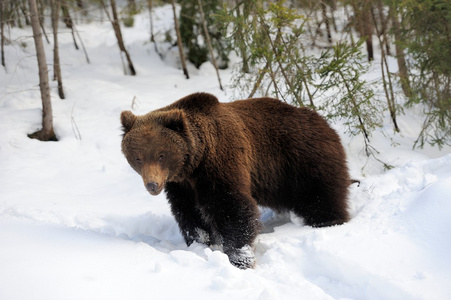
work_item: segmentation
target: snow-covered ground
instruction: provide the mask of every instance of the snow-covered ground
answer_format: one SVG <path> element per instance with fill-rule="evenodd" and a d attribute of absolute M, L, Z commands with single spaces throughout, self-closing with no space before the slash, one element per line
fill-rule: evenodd
<path fill-rule="evenodd" d="M 450 299 L 451 291 L 451 148 L 412 150 L 412 144 L 419 132 L 420 116 L 412 109 L 398 120 L 403 133 L 394 135 L 388 120 L 384 130 L 372 136 L 373 145 L 380 151 L 379 158 L 395 167 L 385 172 L 379 162 L 365 158 L 360 137 L 351 138 L 341 132 L 342 126 L 333 124 L 342 135 L 353 177 L 362 180 L 360 187 L 353 185 L 350 200 L 352 220 L 343 226 L 318 229 L 303 226 L 301 220 L 293 216 L 274 216 L 271 211 L 264 210 L 261 217 L 266 229 L 256 240 L 257 265 L 255 269 L 241 270 L 234 268 L 223 253 L 200 244 L 187 247 L 170 212 L 164 195 L 153 197 L 146 192 L 138 175 L 129 167 L 120 150 L 121 134 L 119 116 L 121 111 L 133 108 L 135 113 L 142 114 L 170 103 L 192 92 L 203 91 L 214 93 L 223 101 L 229 101 L 232 91 L 219 91 L 214 70 L 207 62 L 199 71 L 190 66 L 191 79 L 186 80 L 170 53 L 163 62 L 149 42 L 147 13 L 136 19 L 134 28 L 124 29 L 124 36 L 138 75 L 134 77 L 123 75 L 119 52 L 110 24 L 96 22 L 78 25 L 92 63 L 86 63 L 83 53 L 74 49 L 70 33 L 61 26 L 60 42 L 63 78 L 67 100 L 59 100 L 53 81 L 52 92 L 55 131 L 60 141 L 45 143 L 29 139 L 26 135 L 40 128 L 41 109 L 36 58 L 30 29 L 12 29 L 10 39 L 20 38 L 29 46 L 6 45 L 7 71 L 0 69 L 0 300 L 46 299 L 310 299 Z M 160 29 L 172 25 L 171 10 L 168 6 L 157 9 L 155 22 Z M 224 83 L 230 79 L 230 70 L 220 71 Z M 47 46 L 47 62 L 52 63 L 51 46 Z M 371 74 L 378 76 L 376 62 Z"/>

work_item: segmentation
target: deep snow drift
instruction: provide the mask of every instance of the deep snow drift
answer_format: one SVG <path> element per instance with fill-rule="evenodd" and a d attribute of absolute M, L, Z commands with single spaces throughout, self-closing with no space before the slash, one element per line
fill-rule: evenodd
<path fill-rule="evenodd" d="M 192 92 L 203 91 L 214 93 L 223 101 L 229 101 L 232 91 L 219 91 L 213 67 L 206 62 L 199 71 L 190 66 L 191 79 L 186 80 L 170 53 L 163 62 L 148 41 L 148 19 L 145 13 L 137 18 L 134 28 L 124 30 L 124 37 L 138 73 L 137 77 L 123 76 L 119 52 L 110 23 L 78 24 L 92 63 L 87 64 L 81 51 L 75 51 L 69 32 L 60 35 L 63 78 L 67 99 L 59 101 L 53 81 L 52 90 L 55 130 L 60 142 L 41 143 L 26 136 L 40 127 L 41 109 L 36 61 L 32 38 L 26 38 L 27 48 L 10 45 L 6 47 L 7 69 L 0 72 L 0 300 L 27 299 L 366 299 L 449 299 L 451 275 L 451 156 L 449 147 L 440 151 L 435 148 L 411 151 L 412 141 L 416 138 L 421 120 L 413 109 L 399 119 L 402 134 L 393 135 L 389 122 L 383 132 L 375 133 L 371 141 L 380 152 L 379 158 L 396 167 L 386 173 L 380 164 L 363 156 L 361 140 L 342 135 L 348 155 L 352 176 L 362 180 L 360 187 L 352 186 L 350 202 L 352 221 L 342 226 L 318 229 L 302 226 L 302 220 L 292 216 L 276 216 L 266 209 L 261 215 L 266 228 L 256 241 L 257 265 L 255 269 L 242 271 L 232 267 L 223 253 L 200 244 L 186 247 L 164 196 L 152 197 L 145 191 L 140 178 L 128 165 L 120 150 L 121 134 L 119 116 L 121 111 L 132 108 L 138 115 L 166 105 Z M 170 7 L 162 7 L 155 12 L 157 25 L 161 31 L 172 24 Z M 12 29 L 11 40 L 32 34 L 28 27 L 24 30 Z M 224 83 L 230 79 L 230 70 L 220 72 Z M 52 63 L 51 46 L 47 46 L 47 62 Z M 376 63 L 371 75 L 378 76 Z M 341 134 L 341 125 L 333 124 Z"/>

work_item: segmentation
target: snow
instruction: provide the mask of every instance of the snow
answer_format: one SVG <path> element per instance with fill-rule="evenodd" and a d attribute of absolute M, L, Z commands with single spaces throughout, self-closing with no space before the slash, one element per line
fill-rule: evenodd
<path fill-rule="evenodd" d="M 227 256 L 217 249 L 196 243 L 187 248 L 170 211 L 164 195 L 153 197 L 146 192 L 139 177 L 128 165 L 120 150 L 121 133 L 119 117 L 121 111 L 131 109 L 139 115 L 170 103 L 192 92 L 202 91 L 214 93 L 223 101 L 229 101 L 233 91 L 219 91 L 214 69 L 207 63 L 198 70 L 189 66 L 191 78 L 187 81 L 170 51 L 162 61 L 149 40 L 147 14 L 138 15 L 134 28 L 124 28 L 124 36 L 138 75 L 134 77 L 123 75 L 119 51 L 110 25 L 106 22 L 80 23 L 78 27 L 92 62 L 87 64 L 82 51 L 74 49 L 71 36 L 64 27 L 60 39 L 63 81 L 67 100 L 58 100 L 55 81 L 51 83 L 55 131 L 60 141 L 45 143 L 29 139 L 26 135 L 40 128 L 41 110 L 36 61 L 30 29 L 12 29 L 10 39 L 28 36 L 21 41 L 29 45 L 23 49 L 16 45 L 7 45 L 5 49 L 7 68 L 0 71 L 0 299 L 208 299 L 448 299 L 451 294 L 451 234 L 451 148 L 412 150 L 412 145 L 419 131 L 421 119 L 414 107 L 398 118 L 402 134 L 393 134 L 388 117 L 384 129 L 372 135 L 372 143 L 380 153 L 377 157 L 395 167 L 387 172 L 379 162 L 364 156 L 362 138 L 345 136 L 341 124 L 332 124 L 341 134 L 347 151 L 352 177 L 361 179 L 361 184 L 351 186 L 350 202 L 351 222 L 340 226 L 317 229 L 304 226 L 302 220 L 293 215 L 275 216 L 270 210 L 263 210 L 262 219 L 265 228 L 254 243 L 257 261 L 255 269 L 240 270 L 230 265 Z M 161 32 L 172 24 L 170 7 L 164 6 L 155 11 L 155 24 Z M 229 82 L 231 70 L 222 70 L 222 82 Z M 46 45 L 47 61 L 52 65 L 51 46 Z"/>

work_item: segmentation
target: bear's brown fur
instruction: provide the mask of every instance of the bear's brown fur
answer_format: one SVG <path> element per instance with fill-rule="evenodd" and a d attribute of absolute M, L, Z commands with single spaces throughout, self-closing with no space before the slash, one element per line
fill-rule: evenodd
<path fill-rule="evenodd" d="M 156 195 L 165 190 L 173 213 L 188 246 L 194 241 L 222 245 L 232 264 L 241 268 L 253 267 L 255 261 L 251 248 L 260 227 L 258 205 L 266 206 L 278 211 L 292 211 L 304 219 L 307 225 L 318 227 L 341 224 L 349 219 L 347 208 L 348 187 L 350 183 L 344 150 L 337 134 L 320 115 L 307 108 L 297 108 L 272 98 L 264 98 L 241 100 L 229 103 L 221 103 L 212 95 L 205 93 L 196 93 L 185 97 L 170 105 L 142 116 L 135 116 L 129 111 L 122 112 L 121 117 L 124 132 L 122 150 L 130 165 L 142 176 L 145 186 L 151 194 Z"/>

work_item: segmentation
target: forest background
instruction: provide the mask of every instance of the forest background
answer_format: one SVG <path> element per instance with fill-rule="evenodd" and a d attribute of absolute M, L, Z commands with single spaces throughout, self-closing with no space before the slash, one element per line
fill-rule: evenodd
<path fill-rule="evenodd" d="M 9 63 L 4 51 L 5 45 L 13 44 L 19 47 L 28 47 L 22 38 L 12 40 L 7 36 L 11 27 L 33 26 L 40 72 L 40 85 L 43 104 L 43 128 L 29 136 L 45 140 L 56 140 L 51 121 L 52 114 L 46 63 L 43 55 L 53 55 L 53 80 L 57 81 L 59 97 L 65 99 L 58 45 L 59 19 L 72 33 L 75 48 L 84 48 L 82 35 L 77 31 L 76 24 L 86 22 L 110 22 L 117 38 L 123 61 L 125 75 L 139 76 L 136 72 L 122 36 L 121 27 L 133 27 L 136 13 L 148 10 L 150 19 L 149 38 L 162 59 L 174 46 L 179 48 L 180 66 L 188 80 L 189 76 L 185 59 L 198 68 L 206 61 L 211 61 L 216 69 L 234 67 L 230 88 L 240 97 L 273 96 L 298 106 L 307 106 L 319 111 L 328 118 L 341 120 L 349 134 L 362 136 L 366 155 L 375 156 L 378 152 L 371 145 L 371 133 L 382 126 L 384 117 L 388 113 L 395 133 L 403 130 L 397 125 L 397 117 L 406 112 L 405 108 L 418 107 L 423 111 L 422 127 L 412 147 L 423 147 L 426 143 L 440 147 L 451 144 L 451 2 L 444 0 L 393 0 L 255 1 L 189 0 L 171 1 L 131 0 L 124 1 L 108 0 L 1 0 L 1 62 L 7 72 Z M 155 33 L 152 26 L 152 8 L 166 3 L 172 4 L 174 11 L 174 29 Z M 367 82 L 363 77 L 372 64 L 380 64 L 382 77 Z M 53 53 L 44 53 L 41 43 L 43 38 L 48 43 L 53 43 Z M 394 73 L 389 69 L 389 59 L 396 59 L 398 71 Z M 229 60 L 231 53 L 239 62 L 230 67 Z M 164 35 L 164 43 L 157 43 L 155 35 Z M 343 11 L 345 17 L 335 18 L 337 10 Z M 375 62 L 375 46 L 381 54 Z M 47 33 L 46 24 L 51 24 L 51 32 Z M 218 71 L 219 86 L 223 89 Z M 90 62 L 85 49 L 86 62 Z"/>
<path fill-rule="evenodd" d="M 230 1 L 216 2 L 200 1 L 135 1 L 136 14 L 130 1 L 56 1 L 2 0 L 2 54 L 4 66 L 0 66 L 0 263 L 0 299 L 278 299 L 450 299 L 451 208 L 451 150 L 449 139 L 449 1 L 347 2 L 286 2 Z M 233 267 L 223 252 L 201 244 L 186 245 L 164 194 L 152 198 L 142 185 L 142 181 L 124 158 L 120 148 L 122 131 L 119 117 L 122 110 L 131 110 L 138 116 L 167 105 L 187 94 L 199 91 L 210 92 L 225 102 L 240 98 L 270 95 L 295 105 L 310 107 L 326 117 L 340 136 L 346 151 L 350 174 L 361 182 L 350 186 L 349 209 L 352 219 L 344 225 L 318 229 L 307 226 L 293 214 L 277 214 L 268 209 L 261 209 L 262 231 L 255 242 L 256 268 L 242 271 Z M 54 125 L 53 142 L 42 142 L 27 136 L 42 138 L 53 130 L 42 131 L 41 126 Z"/>

